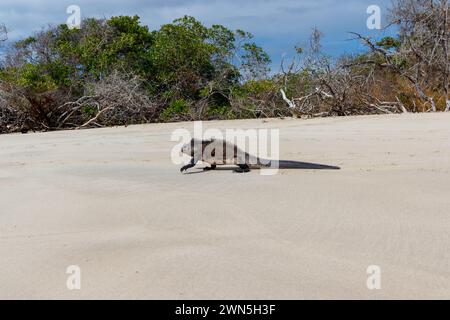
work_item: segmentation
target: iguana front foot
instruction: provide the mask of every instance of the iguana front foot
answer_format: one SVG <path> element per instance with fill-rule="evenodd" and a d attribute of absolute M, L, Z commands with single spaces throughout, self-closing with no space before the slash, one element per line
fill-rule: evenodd
<path fill-rule="evenodd" d="M 249 166 L 245 164 L 246 165 L 239 165 L 238 164 L 239 168 L 234 170 L 235 173 L 246 173 L 250 172 L 250 168 Z"/>
<path fill-rule="evenodd" d="M 187 165 L 183 167 L 180 169 L 181 174 L 182 173 L 184 173 L 182 172 L 189 170 L 187 169 L 193 168 L 189 165 Z"/>

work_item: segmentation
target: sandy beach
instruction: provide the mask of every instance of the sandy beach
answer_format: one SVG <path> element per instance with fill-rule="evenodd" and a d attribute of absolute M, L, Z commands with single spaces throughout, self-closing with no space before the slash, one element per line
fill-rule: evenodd
<path fill-rule="evenodd" d="M 261 176 L 257 170 L 247 174 L 237 174 L 227 170 L 181 174 L 178 166 L 171 163 L 170 153 L 175 143 L 170 141 L 171 133 L 178 128 L 194 129 L 192 123 L 147 125 L 75 131 L 4 135 L 0 135 L 0 299 L 7 299 L 363 299 L 450 298 L 450 114 L 409 114 L 304 120 L 287 119 L 204 122 L 205 128 L 280 128 L 281 158 L 285 159 L 339 166 L 342 170 L 282 170 L 276 176 Z M 66 269 L 73 264 L 81 268 L 81 290 L 68 290 Z M 369 290 L 367 286 L 367 268 L 373 264 L 381 268 L 381 290 Z"/>

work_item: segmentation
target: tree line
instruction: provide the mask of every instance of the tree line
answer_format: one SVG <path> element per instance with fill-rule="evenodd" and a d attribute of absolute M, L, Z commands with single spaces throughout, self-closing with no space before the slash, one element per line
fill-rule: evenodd
<path fill-rule="evenodd" d="M 296 48 L 296 57 L 289 61 L 283 61 L 277 73 L 270 72 L 270 59 L 267 53 L 255 43 L 251 34 L 241 30 L 233 31 L 221 25 L 206 26 L 192 17 L 184 17 L 153 31 L 141 23 L 139 17 L 121 16 L 104 19 L 84 19 L 80 29 L 70 29 L 65 25 L 50 27 L 14 43 L 7 51 L 0 63 L 0 133 L 19 131 L 71 129 L 173 121 L 295 116 L 306 117 L 343 116 L 364 114 L 450 111 L 449 79 L 450 75 L 449 42 L 450 38 L 449 5 L 448 0 L 394 0 L 389 12 L 389 23 L 397 29 L 397 36 L 372 39 L 353 32 L 354 39 L 363 43 L 368 48 L 364 53 L 333 58 L 323 52 L 321 44 L 322 34 L 319 29 L 313 29 L 308 44 Z M 0 42 L 7 40 L 7 28 L 0 24 Z"/>

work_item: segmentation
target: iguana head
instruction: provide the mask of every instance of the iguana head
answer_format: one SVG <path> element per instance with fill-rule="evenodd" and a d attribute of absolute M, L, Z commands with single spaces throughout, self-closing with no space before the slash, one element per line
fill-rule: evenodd
<path fill-rule="evenodd" d="M 193 151 L 192 153 L 193 148 L 191 147 L 192 143 L 192 141 L 188 143 L 183 145 L 181 149 L 181 151 L 184 155 L 185 154 L 189 156 L 192 156 Z"/>
<path fill-rule="evenodd" d="M 203 141 L 205 140 L 192 139 L 189 143 L 185 144 L 181 149 L 182 153 L 192 157 L 196 154 L 201 154 L 203 149 L 203 146 L 207 145 L 214 141 L 215 140 L 211 140 Z"/>

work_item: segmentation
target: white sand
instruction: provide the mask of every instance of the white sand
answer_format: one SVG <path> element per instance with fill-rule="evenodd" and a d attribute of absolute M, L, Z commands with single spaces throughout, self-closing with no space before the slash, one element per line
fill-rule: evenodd
<path fill-rule="evenodd" d="M 312 162 L 342 166 L 342 171 L 284 170 L 277 176 L 262 177 L 257 170 L 243 175 L 225 171 L 184 175 L 170 162 L 170 132 L 181 126 L 192 130 L 191 123 L 140 126 L 21 135 L 1 135 L 0 141 L 0 298 L 61 298 L 240 299 L 431 298 L 450 299 L 450 114 L 411 115 L 293 120 L 210 122 L 207 127 L 234 128 L 281 128 L 282 159 Z M 70 292 L 66 287 L 66 267 L 77 264 L 82 269 L 82 290 Z M 382 271 L 382 290 L 370 291 L 366 286 L 368 265 L 379 265 Z"/>

